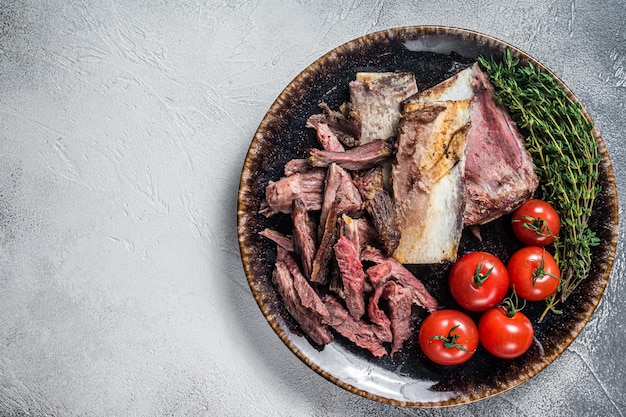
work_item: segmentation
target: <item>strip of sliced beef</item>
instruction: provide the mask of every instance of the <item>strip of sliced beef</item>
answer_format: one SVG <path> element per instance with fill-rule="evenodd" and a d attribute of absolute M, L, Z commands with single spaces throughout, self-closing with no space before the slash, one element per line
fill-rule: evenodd
<path fill-rule="evenodd" d="M 324 284 L 328 281 L 329 273 L 329 265 L 333 258 L 334 252 L 333 248 L 338 239 L 337 220 L 337 209 L 338 201 L 335 200 L 326 214 L 325 225 L 320 243 L 315 254 L 312 265 L 311 281 L 318 284 Z"/>
<path fill-rule="evenodd" d="M 378 263 L 366 269 L 366 274 L 373 287 L 377 288 L 382 286 L 392 278 L 392 262 L 381 261 L 381 263 Z"/>
<path fill-rule="evenodd" d="M 352 180 L 350 173 L 335 163 L 331 163 L 328 168 L 325 182 L 324 195 L 321 209 L 320 220 L 320 229 L 323 229 L 326 218 L 331 205 L 338 201 L 336 211 L 338 216 L 344 213 L 353 213 L 361 210 L 363 202 L 359 192 Z"/>
<path fill-rule="evenodd" d="M 353 184 L 349 176 L 344 178 L 344 179 L 337 190 L 336 197 L 338 201 L 337 214 L 341 215 L 345 213 L 352 214 L 357 214 L 363 209 L 363 202 L 359 193 L 355 186 Z"/>
<path fill-rule="evenodd" d="M 382 297 L 384 299 L 388 297 L 383 295 L 386 290 L 386 286 L 384 285 L 377 288 L 370 294 L 368 301 L 368 316 L 370 320 L 374 325 L 374 331 L 378 337 L 384 342 L 392 342 L 393 336 L 391 329 L 391 321 L 384 310 L 380 308 L 380 301 Z M 393 283 L 391 280 L 389 283 Z"/>
<path fill-rule="evenodd" d="M 358 174 L 353 180 L 354 183 L 364 200 L 371 200 L 379 192 L 384 189 L 384 184 L 383 171 L 381 166 L 377 166 Z"/>
<path fill-rule="evenodd" d="M 356 74 L 356 79 L 349 84 L 351 107 L 350 115 L 359 124 L 361 143 L 367 143 L 376 139 L 385 139 L 396 136 L 398 123 L 400 116 L 401 102 L 418 92 L 414 74 L 409 72 L 363 73 Z"/>
<path fill-rule="evenodd" d="M 368 305 L 368 314 L 370 319 L 376 326 L 376 331 L 379 337 L 386 342 L 392 342 L 391 352 L 391 356 L 402 348 L 405 341 L 412 336 L 410 317 L 413 298 L 411 290 L 403 287 L 397 284 L 393 281 L 387 281 L 385 284 L 375 289 L 370 297 Z M 380 307 L 380 300 L 386 300 L 387 312 L 383 311 Z"/>
<path fill-rule="evenodd" d="M 330 275 L 328 281 L 328 288 L 329 292 L 336 294 L 339 298 L 344 299 L 345 297 L 343 290 L 343 284 L 340 271 L 339 270 L 336 259 L 332 258 L 329 267 Z"/>
<path fill-rule="evenodd" d="M 295 289 L 293 278 L 287 266 L 281 261 L 277 261 L 275 267 L 272 280 L 283 300 L 286 308 L 289 313 L 300 326 L 303 332 L 309 336 L 311 340 L 319 345 L 325 345 L 333 341 L 333 335 L 323 323 L 323 317 L 314 311 L 303 306 Z"/>
<path fill-rule="evenodd" d="M 303 202 L 307 210 L 321 210 L 325 176 L 325 169 L 316 169 L 307 172 L 297 173 L 290 176 L 284 177 L 275 182 L 270 182 L 266 189 L 266 207 L 259 211 L 269 217 L 276 213 L 283 213 L 290 214 L 294 200 L 299 199 Z"/>
<path fill-rule="evenodd" d="M 335 134 L 326 123 L 320 122 L 313 125 L 313 126 L 307 123 L 307 127 L 314 127 L 316 130 L 316 136 L 318 141 L 323 148 L 324 149 L 330 151 L 342 152 L 346 150 Z"/>
<path fill-rule="evenodd" d="M 378 234 L 370 222 L 365 217 L 353 218 L 345 214 L 342 217 L 342 225 L 340 234 L 344 235 L 354 242 L 360 250 L 369 245 L 374 246 L 379 246 Z"/>
<path fill-rule="evenodd" d="M 411 289 L 396 284 L 390 280 L 386 285 L 384 295 L 388 301 L 389 315 L 393 337 L 391 352 L 391 356 L 403 347 L 404 342 L 412 336 L 411 323 L 410 319 L 413 296 Z"/>
<path fill-rule="evenodd" d="M 293 226 L 293 240 L 295 251 L 300 256 L 305 276 L 311 277 L 313 262 L 317 248 L 316 243 L 316 225 L 310 219 L 306 208 L 302 200 L 296 198 L 293 202 L 292 214 Z"/>
<path fill-rule="evenodd" d="M 334 162 L 343 168 L 349 170 L 361 170 L 370 168 L 379 164 L 389 159 L 393 154 L 393 142 L 388 140 L 382 140 L 378 139 L 363 145 L 349 149 L 344 152 L 336 152 L 314 149 L 309 149 L 309 163 L 315 167 L 326 167 Z"/>
<path fill-rule="evenodd" d="M 383 341 L 379 338 L 374 330 L 374 326 L 365 322 L 362 320 L 358 320 L 351 316 L 338 300 L 332 296 L 326 295 L 323 299 L 331 315 L 322 322 L 329 325 L 342 335 L 360 347 L 368 350 L 376 357 L 386 356 L 387 352 L 383 344 Z"/>
<path fill-rule="evenodd" d="M 324 113 L 310 116 L 306 123 L 306 127 L 318 129 L 317 128 L 319 124 L 325 124 L 338 140 L 344 145 L 350 147 L 358 146 L 360 144 L 359 139 L 360 133 L 359 126 L 353 120 L 346 118 L 342 112 L 332 110 L 325 102 L 321 102 L 319 106 L 323 111 Z"/>
<path fill-rule="evenodd" d="M 386 255 L 391 256 L 398 246 L 400 241 L 400 230 L 398 224 L 397 208 L 395 202 L 389 193 L 384 187 L 383 168 L 379 166 L 367 171 L 356 177 L 353 181 L 365 201 L 364 206 L 368 214 L 377 233 L 380 246 Z"/>
<path fill-rule="evenodd" d="M 278 260 L 283 262 L 287 267 L 293 279 L 293 285 L 302 306 L 315 312 L 322 317 L 328 317 L 329 313 L 325 305 L 322 301 L 317 293 L 309 283 L 301 272 L 295 259 L 292 254 L 279 247 L 278 250 Z"/>
<path fill-rule="evenodd" d="M 286 235 L 277 231 L 267 228 L 258 233 L 276 243 L 280 247 L 281 247 L 290 252 L 295 252 L 292 236 Z"/>
<path fill-rule="evenodd" d="M 386 263 L 391 272 L 391 276 L 400 284 L 411 289 L 413 294 L 413 302 L 421 306 L 431 312 L 438 308 L 438 303 L 427 290 L 421 281 L 420 281 L 408 270 L 400 263 L 394 259 L 383 255 L 378 249 L 371 247 L 366 247 L 361 253 L 362 260 L 373 262 L 377 264 L 382 264 Z"/>
<path fill-rule="evenodd" d="M 365 286 L 365 276 L 360 258 L 360 252 L 355 243 L 342 235 L 334 246 L 334 250 L 341 274 L 346 305 L 351 315 L 357 320 L 361 318 L 365 312 L 364 290 Z"/>
<path fill-rule="evenodd" d="M 319 229 L 324 230 L 326 220 L 328 216 L 331 206 L 335 205 L 335 212 L 338 203 L 337 198 L 337 192 L 343 180 L 344 175 L 349 175 L 344 169 L 333 163 L 329 165 L 326 175 L 323 198 L 320 215 L 320 222 Z"/>
<path fill-rule="evenodd" d="M 360 251 L 364 246 L 361 233 L 359 229 L 358 222 L 367 220 L 363 219 L 358 219 L 353 218 L 346 214 L 343 214 L 338 220 L 339 236 L 344 236 L 353 242 Z"/>
<path fill-rule="evenodd" d="M 366 201 L 365 206 L 366 210 L 370 217 L 373 225 L 377 232 L 381 247 L 384 253 L 389 256 L 393 254 L 400 242 L 401 234 L 398 224 L 398 220 L 396 206 L 391 196 L 385 189 L 375 194 L 373 198 Z"/>
<path fill-rule="evenodd" d="M 309 164 L 308 159 L 302 158 L 304 159 L 293 159 L 289 161 L 285 164 L 284 171 L 284 176 L 289 176 L 298 173 L 303 173 L 308 172 L 314 169 L 316 169 Z"/>

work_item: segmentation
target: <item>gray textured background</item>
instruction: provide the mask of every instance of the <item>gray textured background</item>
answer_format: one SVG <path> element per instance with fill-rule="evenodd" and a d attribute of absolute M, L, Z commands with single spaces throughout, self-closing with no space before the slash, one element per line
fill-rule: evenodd
<path fill-rule="evenodd" d="M 294 357 L 268 326 L 250 292 L 241 266 L 236 233 L 236 198 L 240 171 L 250 140 L 271 102 L 297 73 L 327 51 L 357 36 L 388 27 L 425 24 L 449 25 L 476 30 L 515 44 L 553 69 L 580 98 L 601 130 L 616 171 L 622 206 L 626 182 L 624 134 L 626 90 L 626 1 L 343 1 L 158 1 L 0 0 L 0 416 L 38 416 L 355 415 L 416 416 L 623 416 L 626 412 L 624 240 L 623 225 L 614 270 L 602 302 L 582 334 L 560 358 L 532 380 L 494 398 L 450 409 L 422 410 L 391 407 L 355 396 L 327 382 Z"/>

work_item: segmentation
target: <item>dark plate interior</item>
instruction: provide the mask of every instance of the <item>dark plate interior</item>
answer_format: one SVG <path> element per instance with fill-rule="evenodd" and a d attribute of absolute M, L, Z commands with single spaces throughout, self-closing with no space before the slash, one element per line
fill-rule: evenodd
<path fill-rule="evenodd" d="M 614 175 L 602 138 L 595 132 L 602 157 L 600 181 L 603 190 L 597 200 L 591 224 L 603 243 L 595 249 L 593 267 L 589 277 L 567 301 L 562 317 L 551 315 L 538 325 L 537 320 L 544 307 L 544 303 L 530 303 L 524 311 L 534 321 L 537 341 L 526 354 L 514 360 L 498 360 L 480 349 L 467 364 L 451 367 L 436 366 L 425 359 L 415 340 L 408 340 L 402 351 L 390 358 L 375 359 L 367 352 L 338 337 L 333 343 L 321 349 L 302 336 L 295 322 L 290 318 L 271 282 L 271 275 L 276 253 L 274 245 L 257 234 L 266 227 L 289 233 L 290 219 L 282 214 L 267 218 L 257 212 L 264 199 L 264 190 L 269 181 L 278 179 L 286 162 L 292 158 L 305 156 L 307 148 L 318 146 L 312 130 L 304 127 L 309 115 L 319 112 L 318 101 L 326 101 L 333 109 L 349 99 L 348 85 L 358 71 L 410 71 L 415 73 L 419 89 L 423 90 L 452 75 L 475 60 L 478 55 L 500 57 L 504 48 L 511 48 L 517 57 L 545 68 L 531 57 L 508 44 L 484 35 L 460 29 L 437 27 L 404 27 L 370 34 L 342 45 L 314 62 L 291 82 L 272 105 L 252 141 L 242 172 L 238 204 L 238 229 L 242 259 L 249 284 L 261 310 L 276 333 L 295 354 L 315 371 L 334 383 L 354 393 L 379 401 L 405 406 L 438 406 L 456 404 L 482 399 L 513 387 L 535 375 L 562 353 L 580 332 L 597 306 L 608 280 L 614 257 L 617 238 L 617 199 Z M 479 250 L 491 251 L 505 261 L 519 247 L 510 230 L 510 218 L 506 216 L 482 227 L 482 243 L 465 230 L 459 254 Z M 443 306 L 455 307 L 446 286 L 450 263 L 433 266 L 408 266 Z M 416 307 L 414 312 L 416 327 L 425 313 Z"/>

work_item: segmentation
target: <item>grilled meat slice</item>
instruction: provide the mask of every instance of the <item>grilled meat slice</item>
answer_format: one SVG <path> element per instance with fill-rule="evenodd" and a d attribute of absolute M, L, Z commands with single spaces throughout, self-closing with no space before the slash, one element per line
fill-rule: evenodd
<path fill-rule="evenodd" d="M 393 145 L 392 141 L 378 139 L 362 145 L 349 149 L 344 152 L 336 152 L 314 149 L 309 149 L 309 163 L 315 167 L 327 167 L 333 162 L 345 169 L 353 171 L 367 169 L 377 165 L 389 159 L 393 153 Z"/>
<path fill-rule="evenodd" d="M 330 264 L 329 268 L 330 272 L 330 276 L 328 280 L 328 291 L 337 295 L 339 298 L 344 299 L 345 297 L 343 290 L 343 285 L 340 272 L 337 263 L 336 259 L 332 258 Z"/>
<path fill-rule="evenodd" d="M 382 249 L 386 255 L 391 256 L 397 248 L 400 242 L 401 233 L 398 226 L 398 220 L 395 202 L 393 200 L 390 195 L 385 189 L 375 194 L 373 198 L 365 202 L 365 208 L 371 219 L 374 227 L 378 234 L 378 238 Z"/>
<path fill-rule="evenodd" d="M 325 173 L 325 169 L 317 169 L 306 172 L 298 173 L 282 178 L 275 182 L 270 182 L 266 189 L 266 202 L 267 206 L 259 211 L 269 217 L 278 212 L 290 214 L 294 199 L 300 199 L 303 203 L 307 210 L 321 210 L 323 192 L 324 188 Z"/>
<path fill-rule="evenodd" d="M 328 210 L 324 224 L 325 225 L 320 243 L 315 254 L 312 264 L 311 281 L 318 284 L 324 284 L 327 282 L 329 275 L 329 265 L 333 258 L 334 252 L 333 248 L 338 239 L 337 216 L 337 208 L 338 202 L 336 199 L 335 201 Z"/>
<path fill-rule="evenodd" d="M 289 313 L 300 326 L 303 332 L 307 334 L 311 340 L 319 345 L 324 345 L 332 342 L 333 336 L 327 327 L 323 324 L 323 320 L 328 318 L 328 316 L 322 316 L 318 313 L 304 306 L 303 305 L 295 289 L 293 278 L 288 268 L 285 263 L 277 260 L 273 274 L 272 280 L 283 300 L 286 308 Z"/>
<path fill-rule="evenodd" d="M 356 175 L 353 181 L 364 200 L 371 200 L 379 192 L 384 189 L 384 185 L 383 170 L 381 166 L 377 166 L 368 170 L 367 170 Z"/>
<path fill-rule="evenodd" d="M 367 171 L 357 176 L 354 181 L 355 184 L 365 201 L 364 206 L 378 235 L 378 239 L 382 248 L 387 255 L 391 255 L 398 246 L 400 238 L 400 231 L 398 225 L 397 211 L 395 202 L 391 196 L 384 187 L 383 167 L 379 166 Z"/>
<path fill-rule="evenodd" d="M 372 247 L 366 247 L 361 253 L 361 260 L 368 261 L 378 264 L 388 264 L 376 272 L 382 272 L 381 276 L 388 278 L 392 277 L 401 285 L 411 289 L 413 302 L 431 312 L 436 310 L 438 306 L 437 302 L 427 290 L 421 281 L 420 281 L 408 270 L 401 264 L 394 259 L 383 255 L 380 251 Z M 369 273 L 371 268 L 367 269 Z M 385 282 L 379 282 L 379 285 Z M 389 273 L 385 274 L 388 269 Z"/>
<path fill-rule="evenodd" d="M 316 136 L 318 141 L 323 148 L 324 149 L 329 151 L 342 152 L 346 150 L 335 134 L 326 123 L 320 122 L 314 125 L 316 132 Z M 309 125 L 307 122 L 307 126 L 310 127 Z"/>
<path fill-rule="evenodd" d="M 378 236 L 376 231 L 368 220 L 364 217 L 358 218 L 353 218 L 343 213 L 340 220 L 341 222 L 340 234 L 353 241 L 359 249 L 360 252 L 365 246 L 370 245 L 378 246 Z"/>
<path fill-rule="evenodd" d="M 294 256 L 290 253 L 279 247 L 277 259 L 286 265 L 292 277 L 294 288 L 302 306 L 315 312 L 322 317 L 327 317 L 329 313 L 325 305 L 321 300 L 319 296 L 301 272 Z"/>
<path fill-rule="evenodd" d="M 373 330 L 380 339 L 384 342 L 392 342 L 393 338 L 393 334 L 391 330 L 391 321 L 385 311 L 379 305 L 381 298 L 384 299 L 388 298 L 386 294 L 389 291 L 385 285 L 384 285 L 373 290 L 368 301 L 368 316 L 371 322 L 375 325 Z M 389 284 L 394 284 L 390 280 Z"/>
<path fill-rule="evenodd" d="M 378 288 L 382 286 L 392 278 L 392 262 L 380 261 L 382 262 L 378 263 L 366 269 L 366 275 L 374 288 Z"/>
<path fill-rule="evenodd" d="M 465 205 L 464 170 L 466 135 L 469 125 L 469 100 L 430 103 L 414 102 L 407 103 L 398 130 L 398 149 L 392 171 L 393 192 L 398 211 L 398 220 L 400 232 L 400 242 L 393 255 L 400 263 L 434 263 L 456 259 L 463 223 L 463 214 Z"/>
<path fill-rule="evenodd" d="M 303 158 L 301 159 L 293 159 L 289 161 L 285 164 L 284 171 L 284 176 L 289 176 L 298 173 L 303 173 L 308 172 L 314 169 L 316 169 L 309 164 L 308 159 Z"/>
<path fill-rule="evenodd" d="M 356 344 L 358 346 L 368 350 L 376 357 L 386 356 L 387 352 L 382 341 L 374 330 L 374 326 L 363 321 L 355 319 L 341 304 L 337 299 L 329 295 L 325 295 L 323 300 L 329 310 L 330 316 L 324 319 L 324 323 L 329 325 L 333 328 L 340 334 Z"/>
<path fill-rule="evenodd" d="M 355 243 L 342 235 L 334 246 L 334 250 L 341 274 L 343 285 L 343 289 L 346 305 L 350 314 L 354 319 L 359 320 L 365 312 L 364 290 L 365 288 L 365 276 L 359 255 L 360 252 Z"/>
<path fill-rule="evenodd" d="M 329 130 L 340 143 L 348 147 L 352 147 L 360 145 L 359 139 L 360 135 L 360 128 L 356 122 L 346 117 L 342 112 L 333 110 L 324 102 L 320 102 L 319 106 L 323 111 L 324 113 L 310 116 L 306 123 L 306 127 L 317 129 L 319 134 L 319 125 L 323 124 L 327 126 Z"/>
<path fill-rule="evenodd" d="M 356 79 L 349 84 L 351 103 L 350 116 L 360 125 L 360 140 L 363 145 L 376 139 L 386 139 L 396 136 L 401 107 L 401 102 L 414 94 L 418 92 L 414 74 L 407 72 L 396 73 L 388 72 L 386 73 L 357 73 Z"/>
<path fill-rule="evenodd" d="M 338 201 L 337 210 L 337 216 L 346 213 L 354 213 L 362 210 L 362 199 L 358 190 L 353 183 L 350 173 L 335 163 L 331 163 L 328 168 L 325 182 L 324 195 L 321 209 L 320 222 L 320 229 L 323 230 L 328 211 L 331 205 Z"/>
<path fill-rule="evenodd" d="M 300 256 L 305 276 L 310 279 L 313 264 L 313 260 L 317 249 L 316 244 L 317 237 L 316 232 L 316 225 L 310 219 L 304 203 L 299 199 L 295 199 L 293 202 L 292 214 L 293 226 L 293 240 L 295 252 Z"/>
<path fill-rule="evenodd" d="M 271 240 L 284 249 L 290 252 L 295 252 L 293 241 L 293 237 L 268 228 L 264 229 L 259 234 Z"/>
<path fill-rule="evenodd" d="M 476 78 L 473 84 L 474 96 L 472 100 L 471 127 L 468 133 L 468 145 L 466 163 L 466 182 L 467 202 L 464 217 L 464 225 L 480 225 L 491 221 L 511 211 L 532 197 L 539 183 L 532 157 L 525 147 L 523 138 L 506 109 L 495 101 L 493 87 L 484 72 L 476 65 Z"/>
<path fill-rule="evenodd" d="M 405 341 L 412 336 L 411 324 L 410 320 L 412 301 L 412 295 L 411 290 L 400 285 L 393 281 L 387 281 L 385 284 L 375 289 L 371 294 L 368 305 L 368 314 L 371 321 L 376 325 L 374 329 L 378 336 L 382 340 L 386 342 L 392 342 L 391 351 L 391 356 L 402 348 Z M 383 311 L 379 305 L 381 299 L 386 300 L 387 312 Z"/>
<path fill-rule="evenodd" d="M 338 223 L 339 227 L 339 236 L 344 236 L 353 242 L 354 242 L 359 251 L 365 246 L 362 240 L 362 234 L 359 225 L 360 221 L 366 222 L 366 220 L 361 218 L 353 218 L 346 214 L 343 214 L 339 219 Z"/>
<path fill-rule="evenodd" d="M 384 294 L 388 301 L 389 315 L 393 336 L 392 347 L 390 353 L 392 357 L 397 351 L 401 349 L 405 341 L 412 336 L 411 324 L 410 319 L 413 296 L 410 289 L 397 285 L 391 280 L 385 286 L 386 290 Z"/>

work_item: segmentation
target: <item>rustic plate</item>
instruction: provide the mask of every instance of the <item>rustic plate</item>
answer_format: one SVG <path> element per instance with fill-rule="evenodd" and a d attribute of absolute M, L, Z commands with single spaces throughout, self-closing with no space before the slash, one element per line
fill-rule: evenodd
<path fill-rule="evenodd" d="M 431 407 L 465 403 L 488 397 L 511 388 L 533 377 L 559 356 L 582 330 L 598 304 L 610 275 L 616 247 L 618 214 L 614 174 L 601 136 L 595 132 L 602 158 L 600 181 L 602 188 L 591 223 L 603 243 L 594 251 L 594 266 L 590 276 L 568 300 L 562 316 L 551 315 L 535 328 L 538 342 L 524 355 L 514 360 L 497 360 L 480 349 L 468 363 L 453 367 L 436 366 L 425 359 L 414 339 L 408 340 L 402 351 L 391 358 L 376 359 L 340 337 L 322 349 L 311 344 L 288 314 L 271 281 L 276 247 L 257 233 L 267 227 L 287 231 L 290 220 L 281 214 L 268 218 L 257 213 L 264 199 L 264 190 L 269 181 L 278 179 L 286 162 L 292 158 L 305 156 L 306 150 L 317 145 L 312 130 L 304 127 L 307 116 L 319 112 L 317 103 L 324 99 L 332 108 L 349 99 L 347 83 L 354 78 L 357 71 L 411 71 L 415 73 L 420 91 L 448 77 L 480 55 L 500 57 L 504 48 L 511 48 L 517 57 L 546 69 L 539 62 L 513 46 L 488 36 L 462 29 L 439 27 L 404 27 L 381 31 L 358 38 L 334 49 L 310 65 L 289 84 L 271 106 L 252 140 L 242 171 L 238 201 L 238 230 L 242 260 L 249 284 L 259 306 L 272 328 L 294 354 L 320 375 L 349 391 L 371 399 L 400 406 Z M 476 250 L 489 250 L 506 260 L 517 247 L 507 222 L 511 220 L 504 218 L 483 228 L 483 243 L 464 232 L 460 253 Z M 453 305 L 445 287 L 449 264 L 436 267 L 410 267 L 442 305 Z M 543 308 L 543 303 L 536 303 L 525 311 L 535 323 Z"/>

